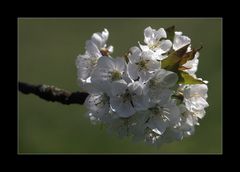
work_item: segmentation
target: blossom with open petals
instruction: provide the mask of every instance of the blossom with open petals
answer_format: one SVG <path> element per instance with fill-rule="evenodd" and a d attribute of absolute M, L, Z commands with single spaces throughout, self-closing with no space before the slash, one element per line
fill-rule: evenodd
<path fill-rule="evenodd" d="M 76 62 L 78 73 L 78 78 L 81 88 L 90 93 L 84 104 L 88 110 L 87 114 L 94 124 L 99 123 L 106 125 L 110 133 L 116 133 L 121 137 L 128 136 L 132 137 L 134 141 L 143 141 L 150 144 L 159 145 L 177 140 L 181 140 L 185 137 L 193 135 L 195 131 L 195 126 L 200 124 L 199 120 L 203 118 L 206 113 L 205 108 L 209 106 L 207 99 L 208 93 L 207 81 L 197 77 L 197 70 L 199 62 L 199 50 L 202 48 L 196 50 L 191 48 L 191 39 L 181 32 L 175 31 L 173 27 L 166 29 L 161 28 L 157 30 L 147 27 L 144 31 L 144 41 L 145 45 L 134 46 L 126 53 L 121 57 L 113 57 L 109 55 L 113 51 L 113 47 L 106 44 L 109 34 L 107 28 L 102 32 L 94 33 L 89 41 L 87 40 L 85 46 L 85 53 L 78 56 Z"/>

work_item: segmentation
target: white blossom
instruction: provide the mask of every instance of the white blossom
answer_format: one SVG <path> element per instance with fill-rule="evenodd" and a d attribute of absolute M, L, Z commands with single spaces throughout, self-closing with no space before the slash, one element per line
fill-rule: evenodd
<path fill-rule="evenodd" d="M 100 121 L 106 118 L 110 110 L 109 101 L 107 96 L 103 94 L 90 94 L 85 101 L 84 105 L 88 108 L 89 112 L 89 116 L 92 121 L 97 122 L 95 121 Z"/>
<path fill-rule="evenodd" d="M 90 118 L 91 122 L 95 124 L 99 123 L 107 126 L 109 133 L 116 133 L 121 137 L 129 136 L 136 141 L 142 141 L 159 146 L 165 143 L 183 139 L 185 137 L 191 136 L 195 131 L 195 126 L 200 124 L 198 119 L 202 119 L 206 113 L 205 108 L 209 106 L 207 99 L 207 90 L 208 92 L 207 82 L 200 78 L 198 78 L 196 74 L 199 62 L 199 52 L 197 51 L 191 59 L 186 61 L 180 68 L 173 61 L 172 68 L 162 67 L 169 55 L 168 51 L 173 52 L 177 51 L 184 46 L 188 44 L 187 53 L 191 52 L 191 39 L 180 32 L 173 32 L 174 36 L 173 42 L 170 41 L 166 32 L 162 27 L 158 30 L 147 27 L 144 31 L 144 41 L 146 45 L 139 44 L 140 48 L 136 46 L 130 48 L 128 53 L 123 57 L 111 57 L 110 54 L 113 50 L 113 47 L 106 44 L 109 34 L 107 29 L 100 33 L 94 33 L 89 41 L 87 40 L 85 46 L 85 53 L 78 56 L 76 62 L 78 73 L 78 78 L 81 88 L 90 93 L 84 104 L 88 110 L 87 114 Z M 191 79 L 187 82 L 179 82 L 182 78 L 181 72 Z M 196 81 L 191 83 L 191 80 Z"/>
<path fill-rule="evenodd" d="M 173 43 L 173 49 L 176 50 L 177 50 L 188 44 L 190 44 L 191 40 L 189 37 L 182 35 L 182 32 L 175 32 L 175 35 Z"/>
<path fill-rule="evenodd" d="M 178 125 L 180 121 L 180 111 L 178 107 L 173 103 L 172 102 L 168 102 L 168 103 L 161 105 L 162 104 L 157 104 L 155 107 L 151 108 L 150 109 L 150 117 L 148 122 L 147 123 L 147 127 L 151 128 L 153 132 L 154 132 L 159 135 L 161 135 L 165 132 L 166 128 L 170 127 L 174 127 Z"/>
<path fill-rule="evenodd" d="M 176 84 L 178 77 L 176 74 L 176 73 L 162 69 L 160 69 L 156 71 L 153 76 L 149 78 L 149 79 L 144 86 L 144 92 L 146 96 L 147 94 L 150 100 L 150 104 L 153 105 L 156 103 L 163 103 L 169 101 L 170 98 L 173 93 L 173 92 L 170 88 L 174 86 Z"/>
<path fill-rule="evenodd" d="M 89 90 L 89 83 L 91 83 L 91 77 L 92 73 L 94 70 L 100 57 L 102 56 L 102 52 L 107 52 L 112 53 L 113 51 L 113 47 L 111 46 L 110 45 L 107 49 L 106 47 L 107 45 L 106 44 L 107 38 L 108 40 L 109 33 L 107 29 L 103 29 L 105 30 L 101 33 L 94 33 L 91 38 L 91 39 L 86 41 L 85 48 L 85 54 L 81 55 L 81 54 L 77 56 L 76 64 L 78 72 L 78 79 L 80 82 L 80 86 L 81 86 L 85 89 Z"/>
<path fill-rule="evenodd" d="M 197 71 L 199 60 L 198 61 L 199 53 L 200 52 L 197 52 L 192 60 L 187 61 L 183 66 L 189 69 L 184 70 L 191 75 L 195 75 L 196 70 Z"/>
<path fill-rule="evenodd" d="M 184 102 L 188 111 L 195 113 L 199 118 L 201 118 L 203 117 L 205 113 L 204 109 L 209 106 L 206 100 L 207 96 L 208 87 L 204 84 L 198 84 L 194 85 L 186 86 L 186 88 L 184 90 Z"/>
<path fill-rule="evenodd" d="M 125 87 L 120 87 L 113 92 L 111 97 L 110 98 L 110 103 L 111 107 L 115 113 L 116 112 L 120 117 L 129 117 L 131 116 L 139 110 L 145 110 L 147 107 L 148 100 L 144 97 L 143 91 L 143 87 L 140 82 L 133 82 L 135 83 L 126 84 Z"/>
<path fill-rule="evenodd" d="M 166 40 L 167 36 L 167 35 L 164 29 L 162 28 L 156 31 L 157 30 L 153 29 L 149 26 L 144 31 L 144 42 L 148 45 L 142 45 L 139 43 L 140 46 L 143 51 L 152 51 L 156 53 L 155 55 L 158 56 L 158 59 L 161 60 L 165 57 L 161 55 L 163 54 L 170 50 L 171 46 L 172 46 L 172 42 L 170 40 Z"/>
<path fill-rule="evenodd" d="M 128 72 L 131 78 L 131 79 L 135 80 L 140 79 L 143 81 L 147 81 L 154 73 L 156 70 L 160 68 L 160 62 L 156 61 L 153 57 L 153 53 L 150 51 L 143 51 L 143 53 L 140 49 L 136 49 L 133 53 L 129 58 L 128 68 Z"/>
<path fill-rule="evenodd" d="M 108 57 L 102 56 L 99 60 L 97 65 L 92 75 L 91 81 L 95 87 L 105 92 L 109 95 L 111 95 L 112 91 L 112 89 L 117 89 L 115 88 L 121 87 L 125 84 L 126 84 L 131 81 L 127 73 L 127 67 L 126 63 L 124 59 L 119 57 L 114 59 L 110 57 Z"/>

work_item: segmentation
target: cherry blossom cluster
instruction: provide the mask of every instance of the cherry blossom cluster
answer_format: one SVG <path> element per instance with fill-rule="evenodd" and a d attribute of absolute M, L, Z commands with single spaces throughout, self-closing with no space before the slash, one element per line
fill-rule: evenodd
<path fill-rule="evenodd" d="M 208 91 L 207 82 L 196 76 L 196 73 L 199 61 L 199 49 L 191 48 L 191 39 L 183 34 L 182 32 L 176 31 L 174 26 L 165 29 L 161 28 L 157 30 L 147 27 L 144 31 L 144 43 L 138 42 L 138 46 L 132 47 L 124 55 L 117 57 L 112 57 L 113 47 L 106 44 L 109 36 L 109 31 L 105 28 L 102 32 L 94 33 L 90 39 L 86 41 L 84 54 L 80 54 L 77 58 L 76 63 L 78 74 L 78 80 L 82 89 L 89 93 L 89 95 L 84 103 L 88 110 L 88 115 L 91 121 L 95 124 L 100 123 L 105 125 L 109 131 L 116 133 L 120 136 L 128 136 L 137 141 L 143 141 L 147 143 L 159 145 L 176 140 L 180 140 L 193 134 L 195 129 L 195 125 L 199 125 L 198 120 L 204 117 L 205 113 L 205 108 L 209 106 L 206 100 Z"/>

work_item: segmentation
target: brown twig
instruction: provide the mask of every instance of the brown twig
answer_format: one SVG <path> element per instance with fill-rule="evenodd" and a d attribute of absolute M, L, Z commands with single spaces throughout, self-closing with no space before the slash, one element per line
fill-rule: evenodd
<path fill-rule="evenodd" d="M 54 102 L 58 102 L 66 105 L 75 104 L 83 104 L 85 100 L 89 94 L 85 92 L 71 92 L 61 89 L 58 88 L 54 86 L 44 85 L 36 85 L 28 84 L 23 82 L 19 82 L 18 85 L 18 90 L 23 93 L 25 94 L 29 94 L 31 93 L 36 95 L 45 100 Z"/>

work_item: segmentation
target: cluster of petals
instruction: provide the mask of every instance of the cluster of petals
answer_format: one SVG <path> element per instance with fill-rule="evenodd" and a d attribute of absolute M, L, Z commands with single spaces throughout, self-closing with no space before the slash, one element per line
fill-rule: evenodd
<path fill-rule="evenodd" d="M 76 62 L 78 76 L 78 80 L 82 89 L 89 93 L 89 95 L 84 103 L 88 111 L 87 113 L 91 121 L 95 124 L 100 123 L 106 125 L 109 131 L 116 133 L 120 136 L 128 136 L 137 141 L 143 141 L 147 143 L 158 145 L 176 140 L 180 140 L 194 133 L 195 125 L 199 125 L 198 120 L 204 117 L 205 113 L 205 108 L 209 106 L 206 100 L 208 88 L 206 84 L 178 84 L 179 77 L 177 73 L 165 69 L 161 67 L 161 62 L 168 57 L 168 52 L 172 51 L 176 51 L 186 45 L 191 43 L 190 38 L 176 31 L 172 41 L 168 39 L 165 29 L 161 28 L 157 30 L 147 27 L 144 31 L 144 43 L 138 42 L 138 46 L 131 47 L 126 55 L 112 58 L 113 46 L 107 46 L 107 42 L 109 33 L 107 29 L 100 33 L 94 33 L 89 41 L 87 40 L 85 46 L 85 53 L 78 56 Z M 185 72 L 195 77 L 199 61 L 199 52 L 197 52 L 192 60 L 187 61 L 184 65 L 186 67 Z M 181 95 L 183 99 L 179 100 L 176 95 Z M 189 51 L 191 50 L 189 45 Z"/>

